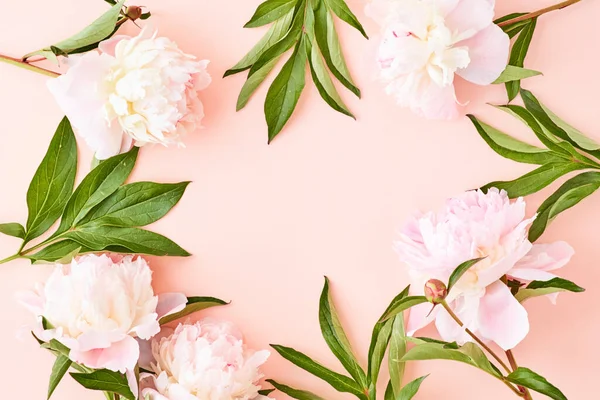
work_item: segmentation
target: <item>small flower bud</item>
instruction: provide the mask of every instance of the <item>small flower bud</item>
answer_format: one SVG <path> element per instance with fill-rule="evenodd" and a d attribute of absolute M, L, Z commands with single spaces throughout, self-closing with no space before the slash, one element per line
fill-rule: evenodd
<path fill-rule="evenodd" d="M 125 14 L 130 20 L 134 21 L 140 18 L 142 14 L 142 8 L 138 6 L 127 6 Z"/>
<path fill-rule="evenodd" d="M 442 303 L 445 299 L 447 295 L 447 288 L 445 284 L 441 281 L 436 279 L 431 279 L 425 283 L 424 290 L 425 296 L 429 302 L 434 304 L 438 304 Z"/>

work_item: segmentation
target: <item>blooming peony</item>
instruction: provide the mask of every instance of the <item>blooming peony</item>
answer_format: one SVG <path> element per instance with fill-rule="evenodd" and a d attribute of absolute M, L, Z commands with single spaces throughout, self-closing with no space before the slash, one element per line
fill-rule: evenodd
<path fill-rule="evenodd" d="M 123 372 L 134 369 L 140 355 L 139 345 L 135 338 L 148 339 L 157 334 L 160 330 L 158 319 L 164 315 L 182 310 L 188 300 L 183 294 L 171 293 L 155 296 L 151 284 L 151 271 L 143 258 L 127 256 L 116 262 L 105 255 L 85 255 L 67 265 L 58 264 L 46 283 L 38 286 L 36 292 L 27 292 L 20 294 L 20 301 L 38 317 L 44 317 L 51 325 L 44 329 L 41 322 L 33 331 L 44 342 L 55 338 L 70 349 L 70 357 L 73 361 L 95 369 L 103 368 Z"/>
<path fill-rule="evenodd" d="M 212 80 L 206 71 L 208 60 L 198 61 L 194 56 L 183 53 L 175 43 L 145 28 L 137 37 L 117 36 L 100 43 L 98 52 L 93 51 L 80 56 L 69 56 L 70 68 L 67 73 L 48 82 L 48 86 L 58 103 L 77 131 L 95 152 L 98 159 L 105 159 L 127 150 L 134 144 L 139 147 L 147 143 L 180 144 L 183 134 L 193 131 L 203 118 L 203 106 L 196 92 L 207 87 Z"/>
<path fill-rule="evenodd" d="M 505 350 L 515 347 L 529 332 L 528 316 L 524 307 L 515 299 L 510 290 L 500 279 L 505 275 L 522 281 L 539 280 L 549 280 L 555 277 L 550 271 L 564 266 L 573 255 L 573 249 L 563 241 L 550 244 L 531 244 L 527 238 L 528 228 L 534 218 L 525 219 L 525 202 L 520 198 L 511 203 L 505 191 L 490 189 L 486 195 L 480 191 L 469 191 L 458 197 L 449 199 L 443 209 L 436 213 L 431 212 L 416 217 L 402 230 L 400 239 L 395 246 L 402 260 L 407 266 L 412 283 L 411 290 L 416 294 L 423 294 L 425 283 L 430 279 L 438 279 L 446 283 L 454 269 L 463 262 L 474 258 L 487 257 L 467 271 L 450 291 L 446 299 L 453 310 L 470 330 L 477 333 L 486 340 L 493 341 Z M 471 339 L 444 309 L 438 306 L 428 318 L 431 305 L 426 303 L 411 309 L 407 329 L 409 336 L 435 319 L 437 329 L 445 340 L 463 343 Z"/>
<path fill-rule="evenodd" d="M 256 352 L 246 349 L 240 333 L 229 323 L 218 322 L 208 319 L 192 324 L 180 324 L 171 335 L 152 341 L 152 349 L 153 361 L 149 367 L 156 375 L 146 374 L 142 376 L 142 397 L 151 400 L 242 400 L 267 398 L 258 394 L 260 387 L 256 384 L 262 376 L 258 368 L 269 358 L 269 352 L 265 350 Z"/>
<path fill-rule="evenodd" d="M 382 28 L 382 41 L 379 47 L 378 60 L 380 77 L 387 83 L 386 92 L 395 96 L 399 105 L 410 108 L 414 112 L 430 119 L 451 119 L 459 115 L 453 82 L 456 74 L 473 83 L 486 86 L 497 79 L 506 66 L 509 52 L 509 37 L 493 22 L 494 10 L 494 0 L 375 0 L 367 6 L 366 11 Z"/>

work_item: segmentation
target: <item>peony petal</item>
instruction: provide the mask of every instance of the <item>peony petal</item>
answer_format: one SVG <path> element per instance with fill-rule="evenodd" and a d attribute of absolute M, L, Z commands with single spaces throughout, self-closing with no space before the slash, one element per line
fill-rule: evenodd
<path fill-rule="evenodd" d="M 574 254 L 574 250 L 570 245 L 565 242 L 561 241 L 549 244 L 534 244 L 530 251 L 514 267 L 518 269 L 535 269 L 545 271 L 551 271 L 562 267 L 568 263 Z"/>
<path fill-rule="evenodd" d="M 20 291 L 15 294 L 16 300 L 28 310 L 36 316 L 40 316 L 43 314 L 44 306 L 44 301 L 42 297 L 38 293 L 31 291 Z"/>
<path fill-rule="evenodd" d="M 121 341 L 126 335 L 120 332 L 105 332 L 101 331 L 89 330 L 89 331 L 82 333 L 77 339 L 78 344 L 76 348 L 80 351 L 89 351 L 95 349 L 101 349 L 110 347 L 113 343 Z"/>
<path fill-rule="evenodd" d="M 445 25 L 460 39 L 465 39 L 473 36 L 478 32 L 491 25 L 494 17 L 494 0 L 460 0 L 458 3 L 446 16 L 444 20 Z"/>
<path fill-rule="evenodd" d="M 441 337 L 446 341 L 450 342 L 455 341 L 461 345 L 472 340 L 462 327 L 454 320 L 446 310 L 440 307 L 435 307 L 441 309 L 437 316 L 435 323 Z M 454 302 L 449 304 L 454 313 L 459 317 L 464 324 L 472 330 L 476 330 L 475 327 L 476 319 L 480 298 L 477 296 L 464 296 Z"/>
<path fill-rule="evenodd" d="M 469 50 L 470 63 L 466 68 L 457 70 L 457 74 L 463 78 L 473 83 L 480 85 L 488 85 L 495 81 L 506 67 L 508 59 L 510 40 L 507 34 L 503 32 L 501 28 L 494 24 L 492 24 L 474 36 L 457 44 L 457 46 L 467 46 Z"/>
<path fill-rule="evenodd" d="M 393 79 L 400 75 L 423 69 L 427 64 L 430 54 L 427 43 L 418 39 L 403 29 L 402 25 L 394 24 L 387 28 L 386 32 L 378 50 L 377 59 L 381 69 L 383 79 Z"/>
<path fill-rule="evenodd" d="M 497 343 L 502 349 L 507 350 L 512 349 L 524 339 L 529 331 L 529 324 L 527 311 L 515 298 L 508 287 L 504 283 L 497 281 L 486 288 L 486 293 L 481 299 L 478 314 L 478 323 L 479 331 L 482 336 Z"/>
<path fill-rule="evenodd" d="M 180 311 L 184 309 L 187 303 L 187 298 L 184 294 L 180 293 L 164 293 L 158 295 L 158 302 L 156 310 L 159 319 L 163 317 Z"/>
<path fill-rule="evenodd" d="M 122 144 L 123 131 L 115 120 L 111 123 L 105 118 L 104 105 L 108 97 L 99 86 L 110 67 L 111 57 L 105 54 L 100 55 L 96 52 L 90 52 L 78 57 L 67 73 L 57 78 L 48 81 L 47 85 L 50 91 L 54 96 L 59 106 L 69 119 L 72 125 L 77 132 L 95 152 L 98 159 L 105 159 L 118 154 Z"/>
<path fill-rule="evenodd" d="M 510 271 L 507 274 L 512 277 L 518 279 L 525 281 L 535 281 L 533 280 L 542 281 L 547 281 L 557 277 L 556 275 L 542 270 L 519 268 L 515 268 Z"/>
<path fill-rule="evenodd" d="M 114 371 L 118 371 L 125 373 L 127 370 L 134 369 L 140 355 L 139 346 L 136 340 L 130 336 L 126 336 L 123 340 L 112 344 L 110 347 L 103 349 L 98 349 L 87 351 L 70 350 L 70 358 L 75 362 L 80 363 L 90 368 L 99 369 L 105 368 Z"/>
<path fill-rule="evenodd" d="M 116 35 L 112 37 L 99 43 L 98 48 L 101 52 L 109 55 L 113 57 L 115 56 L 115 48 L 118 43 L 122 40 L 127 39 L 131 39 L 131 37 L 126 35 Z"/>
<path fill-rule="evenodd" d="M 459 114 L 455 93 L 453 84 L 444 87 L 440 87 L 434 82 L 430 80 L 422 92 L 420 98 L 411 104 L 411 109 L 416 113 L 426 118 L 431 119 L 449 120 L 457 118 Z"/>
<path fill-rule="evenodd" d="M 426 326 L 433 321 L 438 313 L 438 306 L 431 313 L 432 305 L 429 303 L 424 303 L 413 307 L 410 310 L 406 328 L 407 334 L 409 336 L 413 336 L 415 332 L 421 329 Z"/>
<path fill-rule="evenodd" d="M 128 369 L 125 373 L 125 375 L 127 379 L 128 385 L 132 393 L 134 394 L 135 398 L 138 398 L 139 390 L 139 386 L 137 378 L 135 373 L 132 369 Z"/>

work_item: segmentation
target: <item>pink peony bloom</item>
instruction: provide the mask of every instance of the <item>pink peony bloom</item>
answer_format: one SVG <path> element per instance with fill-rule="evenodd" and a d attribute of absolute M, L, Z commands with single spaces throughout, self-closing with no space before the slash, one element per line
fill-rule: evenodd
<path fill-rule="evenodd" d="M 386 92 L 394 96 L 400 106 L 409 108 L 416 113 L 430 119 L 450 119 L 458 117 L 459 113 L 453 84 L 455 74 L 477 85 L 488 85 L 498 78 L 507 65 L 509 49 L 509 37 L 493 22 L 494 10 L 494 0 L 373 0 L 366 8 L 366 13 L 381 26 L 383 36 L 378 53 L 379 75 L 387 83 Z"/>
<path fill-rule="evenodd" d="M 208 60 L 198 61 L 194 56 L 183 53 L 173 41 L 163 37 L 156 37 L 156 33 L 145 27 L 137 37 L 117 36 L 100 43 L 98 52 L 93 51 L 80 56 L 75 55 L 68 58 L 70 68 L 67 73 L 48 82 L 48 87 L 76 130 L 84 139 L 99 159 L 105 159 L 130 149 L 132 145 L 141 146 L 148 143 L 173 144 L 182 145 L 182 137 L 185 133 L 194 131 L 204 116 L 202 104 L 196 92 L 206 88 L 212 80 L 206 71 Z"/>
<path fill-rule="evenodd" d="M 505 275 L 524 281 L 537 280 L 549 280 L 555 277 L 550 271 L 564 266 L 570 259 L 575 251 L 563 241 L 550 244 L 533 244 L 527 239 L 528 229 L 534 218 L 525 219 L 525 203 L 521 197 L 512 203 L 505 192 L 492 188 L 485 194 L 480 191 L 469 191 L 458 197 L 449 199 L 443 209 L 436 213 L 431 212 L 416 217 L 402 230 L 400 239 L 396 244 L 396 250 L 407 267 L 412 281 L 411 290 L 415 295 L 423 295 L 424 285 L 429 279 L 438 279 L 446 283 L 454 269 L 463 262 L 474 258 L 487 257 L 466 272 L 448 294 L 446 301 L 468 328 L 488 341 L 493 341 L 506 350 L 515 347 L 529 332 L 528 316 L 524 307 L 515 299 L 510 290 L 500 279 Z M 412 334 L 434 320 L 441 336 L 448 341 L 466 342 L 471 339 L 443 308 L 439 307 L 427 318 L 432 305 L 426 303 L 411 309 L 407 329 L 408 335 Z"/>
<path fill-rule="evenodd" d="M 140 355 L 139 345 L 135 338 L 149 339 L 160 331 L 159 318 L 165 315 L 182 310 L 188 300 L 183 294 L 171 293 L 155 296 L 151 284 L 152 272 L 143 258 L 127 256 L 116 262 L 105 255 L 86 255 L 75 260 L 69 265 L 58 264 L 46 283 L 37 287 L 35 292 L 26 292 L 19 294 L 20 301 L 39 318 L 41 322 L 33 329 L 36 336 L 45 341 L 56 339 L 70 349 L 70 357 L 73 361 L 95 369 L 103 368 L 124 372 L 133 369 L 137 363 Z M 47 330 L 42 327 L 42 316 L 52 325 Z"/>
<path fill-rule="evenodd" d="M 265 350 L 255 352 L 247 349 L 240 334 L 231 324 L 206 319 L 194 324 L 180 324 L 171 335 L 151 342 L 153 360 L 149 367 L 155 374 L 142 374 L 141 391 L 142 397 L 149 400 L 230 400 L 269 399 L 258 394 L 260 387 L 257 382 L 263 377 L 258 368 L 265 363 L 270 353 Z"/>

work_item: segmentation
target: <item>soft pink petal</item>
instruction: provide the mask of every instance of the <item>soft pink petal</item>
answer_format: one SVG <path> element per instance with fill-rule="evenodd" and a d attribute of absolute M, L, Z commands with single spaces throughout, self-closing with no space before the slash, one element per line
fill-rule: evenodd
<path fill-rule="evenodd" d="M 139 386 L 137 378 L 135 373 L 132 369 L 128 369 L 125 373 L 125 375 L 127 379 L 128 385 L 132 393 L 134 394 L 135 398 L 137 398 L 139 393 Z"/>
<path fill-rule="evenodd" d="M 212 81 L 211 77 L 206 70 L 209 64 L 209 60 L 201 60 L 199 66 L 201 71 L 197 73 L 193 76 L 193 81 L 195 91 L 200 91 L 206 89 Z"/>
<path fill-rule="evenodd" d="M 506 67 L 508 60 L 510 41 L 508 35 L 503 32 L 501 28 L 493 23 L 474 36 L 457 44 L 459 46 L 467 46 L 469 49 L 470 64 L 465 68 L 456 70 L 458 75 L 471 82 L 480 85 L 488 85 L 495 81 Z"/>
<path fill-rule="evenodd" d="M 449 120 L 457 118 L 460 115 L 459 112 L 453 85 L 441 87 L 431 80 L 424 85 L 421 95 L 412 102 L 411 109 L 417 114 L 429 119 Z"/>
<path fill-rule="evenodd" d="M 445 18 L 444 22 L 451 32 L 458 35 L 463 39 L 474 36 L 478 32 L 492 24 L 494 13 L 494 0 L 460 0 L 457 5 L 453 8 Z"/>
<path fill-rule="evenodd" d="M 132 328 L 131 332 L 135 333 L 139 338 L 144 339 L 150 339 L 160 331 L 160 326 L 158 322 L 158 318 L 156 313 L 152 313 L 144 316 L 141 320 L 137 321 L 137 325 Z"/>
<path fill-rule="evenodd" d="M 479 331 L 482 336 L 497 343 L 502 349 L 507 350 L 512 349 L 524 339 L 529 331 L 529 324 L 527 311 L 515 298 L 508 287 L 503 283 L 499 281 L 487 287 L 485 295 L 481 298 L 478 315 L 478 323 Z"/>
<path fill-rule="evenodd" d="M 184 309 L 187 303 L 187 298 L 184 294 L 180 293 L 164 293 L 158 295 L 158 302 L 156 310 L 159 319 L 163 317 L 180 311 Z"/>
<path fill-rule="evenodd" d="M 126 35 L 116 35 L 114 36 L 101 42 L 100 43 L 98 47 L 100 51 L 114 57 L 115 55 L 115 48 L 116 46 L 121 40 L 126 39 L 131 39 L 131 37 Z"/>
<path fill-rule="evenodd" d="M 556 275 L 542 270 L 532 269 L 524 269 L 516 268 L 511 270 L 508 274 L 511 277 L 525 281 L 535 281 L 533 280 L 542 281 L 547 281 L 557 277 Z"/>
<path fill-rule="evenodd" d="M 18 291 L 15 295 L 17 301 L 36 316 L 39 316 L 43 314 L 44 302 L 43 298 L 37 293 L 32 291 Z"/>
<path fill-rule="evenodd" d="M 82 137 L 95 152 L 98 159 L 105 159 L 118 154 L 123 142 L 123 133 L 117 121 L 110 123 L 106 120 L 103 108 L 107 98 L 98 83 L 102 81 L 108 70 L 111 62 L 111 57 L 105 54 L 100 55 L 96 52 L 90 52 L 77 58 L 77 62 L 63 75 L 57 78 L 49 80 L 47 84 L 50 91 L 54 96 L 59 106 L 69 119 L 76 132 Z"/>
<path fill-rule="evenodd" d="M 134 369 L 139 357 L 139 347 L 137 341 L 129 335 L 119 342 L 113 343 L 110 347 L 103 349 L 98 349 L 87 351 L 83 351 L 71 350 L 70 357 L 73 361 L 80 363 L 90 368 L 99 369 L 105 368 L 114 371 L 124 372 L 129 369 Z"/>
<path fill-rule="evenodd" d="M 525 257 L 522 258 L 514 267 L 518 269 L 535 269 L 545 271 L 551 271 L 562 267 L 568 263 L 574 254 L 574 250 L 570 245 L 565 242 L 561 241 L 549 244 L 534 244 L 532 248 Z"/>
<path fill-rule="evenodd" d="M 437 316 L 435 323 L 441 337 L 445 340 L 450 342 L 455 341 L 461 345 L 472 340 L 462 327 L 452 318 L 446 310 L 442 308 Z M 454 312 L 468 328 L 475 330 L 474 325 L 476 321 L 477 312 L 479 307 L 479 296 L 463 296 L 458 300 L 449 304 L 451 308 Z"/>
<path fill-rule="evenodd" d="M 151 363 L 155 362 L 154 356 L 152 353 L 152 341 L 161 341 L 161 338 L 170 336 L 174 332 L 173 328 L 168 327 L 164 326 L 166 327 L 162 327 L 159 333 L 152 337 L 152 339 L 146 340 L 135 338 L 138 342 L 140 350 L 139 365 L 141 367 L 148 370 L 151 370 Z"/>
<path fill-rule="evenodd" d="M 121 341 L 126 335 L 121 332 L 110 332 L 90 330 L 81 334 L 77 339 L 77 350 L 85 352 L 95 349 L 102 349 L 110 347 L 113 343 Z"/>
<path fill-rule="evenodd" d="M 437 306 L 431 313 L 432 304 L 428 303 L 424 303 L 413 307 L 410 309 L 409 316 L 407 322 L 406 331 L 408 336 L 413 336 L 415 332 L 426 326 L 434 320 L 439 311 Z M 428 318 L 427 316 L 431 312 Z"/>
<path fill-rule="evenodd" d="M 392 79 L 400 75 L 409 73 L 421 69 L 426 66 L 430 53 L 426 43 L 411 35 L 398 24 L 393 24 L 387 28 L 378 50 L 377 59 L 381 69 L 383 79 Z"/>

